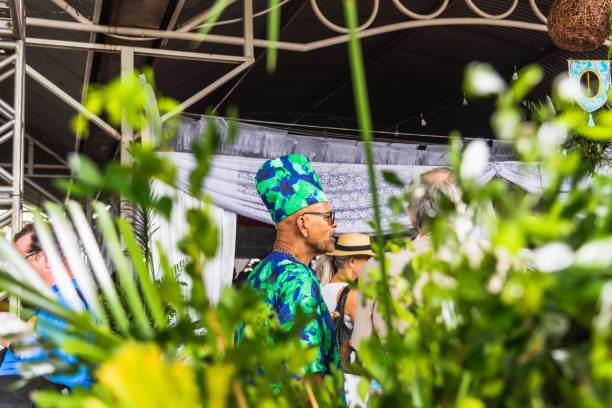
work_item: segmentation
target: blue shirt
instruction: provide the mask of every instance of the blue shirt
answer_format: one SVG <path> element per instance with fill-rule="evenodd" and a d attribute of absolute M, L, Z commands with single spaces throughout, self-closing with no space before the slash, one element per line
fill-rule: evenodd
<path fill-rule="evenodd" d="M 18 367 L 19 363 L 28 361 L 44 361 L 51 355 L 61 358 L 65 363 L 73 365 L 78 361 L 75 356 L 65 353 L 61 349 L 57 349 L 50 351 L 39 349 L 39 351 L 32 353 L 28 353 L 27 357 L 16 356 L 11 350 L 7 350 L 3 361 L 0 367 L 0 376 L 16 375 L 20 375 Z M 43 310 L 39 310 L 37 314 L 36 330 L 43 339 L 51 339 L 57 344 L 61 344 L 62 340 L 66 338 L 67 323 L 61 319 Z M 70 375 L 56 375 L 44 376 L 53 383 L 64 385 L 72 388 L 77 386 L 87 388 L 91 387 L 93 379 L 88 373 L 86 365 L 79 365 L 77 373 Z M 65 301 L 61 295 L 56 285 L 54 285 L 50 288 L 56 293 L 59 303 L 64 306 L 68 307 Z M 78 286 L 74 280 L 71 280 L 74 286 L 78 291 Z M 86 308 L 86 304 L 81 300 L 82 305 Z"/>
<path fill-rule="evenodd" d="M 276 312 L 281 325 L 288 329 L 293 326 L 297 310 L 310 314 L 314 317 L 301 331 L 301 338 L 305 344 L 318 346 L 317 358 L 306 369 L 310 371 L 327 374 L 331 373 L 331 366 L 341 371 L 341 364 L 332 320 L 325 303 L 322 298 L 319 284 L 313 271 L 290 255 L 279 252 L 273 252 L 263 259 L 246 279 L 254 289 L 265 292 L 264 300 L 270 308 Z"/>

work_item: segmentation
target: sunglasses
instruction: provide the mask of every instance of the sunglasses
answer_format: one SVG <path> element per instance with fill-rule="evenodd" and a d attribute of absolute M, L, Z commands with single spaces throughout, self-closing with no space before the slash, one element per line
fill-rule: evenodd
<path fill-rule="evenodd" d="M 28 253 L 23 256 L 24 259 L 27 259 L 32 256 L 37 254 L 38 253 L 42 251 L 42 248 L 40 248 L 36 250 Z"/>
<path fill-rule="evenodd" d="M 317 215 L 324 216 L 328 221 L 331 226 L 335 223 L 335 211 L 330 211 L 328 212 L 305 212 L 301 215 Z"/>

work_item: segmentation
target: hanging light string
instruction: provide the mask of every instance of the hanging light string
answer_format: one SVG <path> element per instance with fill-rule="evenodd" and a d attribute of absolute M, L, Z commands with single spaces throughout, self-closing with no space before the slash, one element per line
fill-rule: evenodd
<path fill-rule="evenodd" d="M 335 127 L 282 122 L 240 118 L 237 122 L 248 124 L 256 124 L 271 127 L 280 130 L 287 131 L 291 130 L 290 134 L 294 134 L 307 136 L 326 137 L 360 141 L 360 129 L 344 127 Z M 389 131 L 380 130 L 371 132 L 375 135 L 381 135 L 376 141 L 387 142 L 410 143 L 422 145 L 435 145 L 446 144 L 452 138 L 447 135 L 443 135 L 427 133 L 417 133 L 396 131 L 397 125 L 393 130 Z M 183 112 L 182 115 L 198 119 L 207 118 L 218 118 L 229 119 L 222 116 L 217 116 L 197 114 L 187 112 Z M 400 137 L 417 137 L 428 138 L 437 140 L 429 142 L 414 141 L 397 139 L 398 135 Z M 485 138 L 462 137 L 462 140 L 488 140 Z"/>

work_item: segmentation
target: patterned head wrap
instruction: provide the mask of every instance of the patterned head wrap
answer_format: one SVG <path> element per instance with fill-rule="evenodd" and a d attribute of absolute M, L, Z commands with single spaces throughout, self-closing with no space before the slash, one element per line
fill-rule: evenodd
<path fill-rule="evenodd" d="M 308 158 L 302 155 L 293 154 L 266 161 L 260 168 L 255 177 L 257 191 L 271 215 L 274 222 L 278 223 L 288 216 L 303 208 L 319 202 L 329 202 L 323 191 L 319 180 Z"/>

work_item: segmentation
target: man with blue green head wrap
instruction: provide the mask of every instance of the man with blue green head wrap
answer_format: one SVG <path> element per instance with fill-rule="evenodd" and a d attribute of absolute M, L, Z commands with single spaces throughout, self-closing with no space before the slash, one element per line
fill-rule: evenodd
<path fill-rule="evenodd" d="M 337 226 L 334 214 L 322 189 L 319 180 L 308 159 L 302 155 L 289 155 L 264 162 L 256 175 L 256 187 L 277 228 L 277 236 L 273 250 L 250 274 L 247 279 L 251 286 L 265 293 L 264 298 L 269 307 L 276 312 L 281 324 L 288 329 L 293 326 L 297 309 L 314 317 L 302 330 L 302 339 L 306 344 L 319 346 L 317 357 L 305 370 L 328 375 L 332 367 L 340 369 L 340 360 L 334 332 L 334 327 L 329 312 L 322 299 L 319 284 L 314 273 L 308 266 L 314 257 L 335 250 L 333 232 Z"/>

